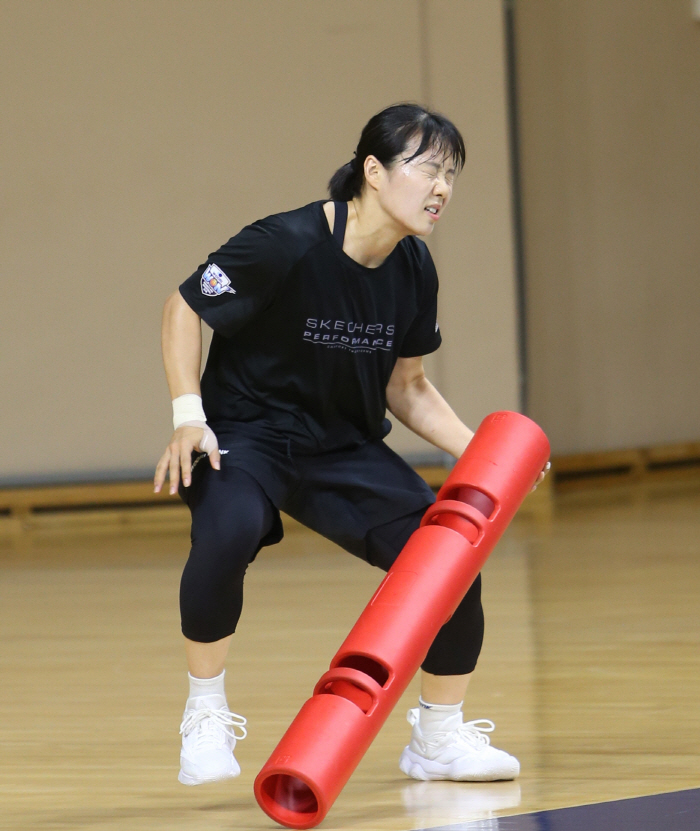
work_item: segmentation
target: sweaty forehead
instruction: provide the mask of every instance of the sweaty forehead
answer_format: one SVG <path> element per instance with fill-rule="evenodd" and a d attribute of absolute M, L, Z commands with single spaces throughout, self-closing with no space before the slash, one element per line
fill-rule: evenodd
<path fill-rule="evenodd" d="M 411 163 L 417 165 L 436 170 L 454 170 L 456 166 L 454 158 L 451 153 L 439 150 L 429 150 L 411 160 Z"/>
<path fill-rule="evenodd" d="M 456 165 L 455 159 L 452 153 L 442 147 L 430 147 L 420 155 L 412 158 L 420 145 L 420 139 L 413 139 L 408 145 L 401 157 L 406 161 L 410 160 L 412 164 L 429 166 L 436 169 L 455 169 Z"/>

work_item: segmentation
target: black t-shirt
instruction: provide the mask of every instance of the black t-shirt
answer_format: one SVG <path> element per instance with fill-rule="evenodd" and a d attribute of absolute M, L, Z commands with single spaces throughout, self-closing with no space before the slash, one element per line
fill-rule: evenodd
<path fill-rule="evenodd" d="M 330 230 L 321 200 L 294 211 L 271 216 L 249 225 L 214 253 L 179 287 L 184 300 L 215 331 L 202 381 L 203 404 L 209 423 L 217 433 L 232 433 L 244 422 L 256 431 L 268 431 L 288 437 L 296 447 L 311 452 L 330 450 L 385 436 L 390 428 L 386 415 L 386 387 L 398 357 L 416 357 L 438 349 L 441 339 L 436 319 L 438 280 L 427 246 L 412 236 L 402 240 L 378 268 L 365 268 L 348 256 Z"/>

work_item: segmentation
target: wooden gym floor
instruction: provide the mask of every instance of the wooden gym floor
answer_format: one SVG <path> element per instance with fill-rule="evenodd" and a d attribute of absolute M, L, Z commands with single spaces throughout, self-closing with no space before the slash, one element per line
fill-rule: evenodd
<path fill-rule="evenodd" d="M 177 584 L 189 545 L 183 512 L 168 508 L 170 521 L 95 528 L 74 523 L 0 542 L 0 678 L 0 758 L 1 828 L 28 831 L 210 831 L 277 827 L 255 805 L 252 780 L 314 685 L 381 578 L 381 574 L 306 531 L 294 528 L 277 548 L 263 550 L 248 574 L 246 607 L 228 667 L 228 702 L 249 719 L 249 737 L 236 748 L 244 772 L 238 780 L 191 789 L 178 784 L 179 723 L 187 689 L 178 625 Z M 406 694 L 320 828 L 330 831 L 345 829 L 517 828 L 496 818 L 700 787 L 700 477 L 697 473 L 655 482 L 576 491 L 557 496 L 551 519 L 517 518 L 484 570 L 487 642 L 464 709 L 467 718 L 488 717 L 498 724 L 493 742 L 519 756 L 523 770 L 518 782 L 483 784 L 425 783 L 405 779 L 395 764 L 409 733 L 404 714 L 417 698 L 415 685 Z"/>

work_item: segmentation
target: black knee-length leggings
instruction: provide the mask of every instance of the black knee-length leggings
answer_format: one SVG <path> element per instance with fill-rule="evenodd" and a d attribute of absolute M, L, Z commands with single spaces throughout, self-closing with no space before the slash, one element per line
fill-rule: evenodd
<path fill-rule="evenodd" d="M 230 635 L 235 631 L 242 610 L 244 577 L 248 566 L 263 546 L 280 539 L 279 513 L 256 480 L 242 469 L 229 467 L 220 474 L 212 475 L 210 470 L 202 471 L 196 490 L 189 496 L 188 503 L 192 513 L 192 548 L 182 576 L 180 592 L 180 603 L 183 634 L 190 640 L 209 643 Z M 483 641 L 484 619 L 481 601 L 481 579 L 479 575 L 450 620 L 439 631 L 422 666 L 425 671 L 437 675 L 459 675 L 472 672 L 476 665 Z M 419 523 L 424 509 L 371 529 L 365 539 L 365 560 L 387 572 Z"/>

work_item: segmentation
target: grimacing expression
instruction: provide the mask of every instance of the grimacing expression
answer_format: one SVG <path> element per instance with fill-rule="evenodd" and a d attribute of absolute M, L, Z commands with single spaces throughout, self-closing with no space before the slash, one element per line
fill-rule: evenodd
<path fill-rule="evenodd" d="M 436 154 L 432 149 L 409 161 L 418 144 L 414 142 L 412 150 L 410 144 L 403 155 L 386 172 L 386 180 L 380 191 L 379 196 L 382 207 L 411 234 L 420 235 L 429 235 L 439 220 L 451 197 L 456 173 L 455 162 L 451 155 Z"/>

